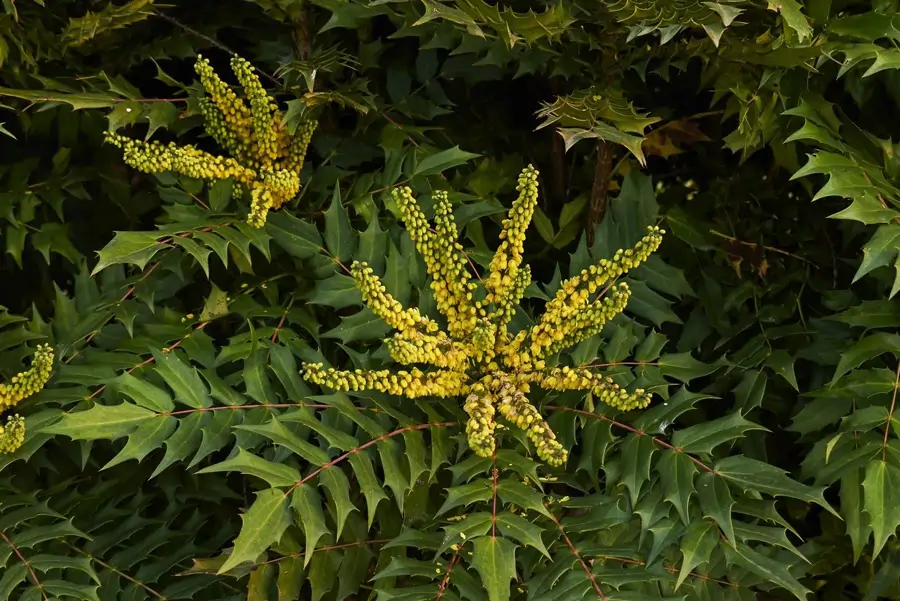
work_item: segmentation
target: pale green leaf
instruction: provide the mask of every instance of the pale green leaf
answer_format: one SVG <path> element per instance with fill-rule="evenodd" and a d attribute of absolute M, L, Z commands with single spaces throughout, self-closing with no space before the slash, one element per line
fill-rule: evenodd
<path fill-rule="evenodd" d="M 516 545 L 505 539 L 484 536 L 475 540 L 473 555 L 471 561 L 473 566 L 478 572 L 481 577 L 482 583 L 488 593 L 489 601 L 509 601 L 511 588 L 510 581 L 516 579 L 515 556 Z"/>
<path fill-rule="evenodd" d="M 287 510 L 287 497 L 283 491 L 276 488 L 271 488 L 256 493 L 256 498 L 248 511 L 241 516 L 242 522 L 241 530 L 234 543 L 234 548 L 228 558 L 218 570 L 219 574 L 225 573 L 244 562 L 254 560 L 271 545 L 277 542 L 291 523 L 290 517 Z"/>

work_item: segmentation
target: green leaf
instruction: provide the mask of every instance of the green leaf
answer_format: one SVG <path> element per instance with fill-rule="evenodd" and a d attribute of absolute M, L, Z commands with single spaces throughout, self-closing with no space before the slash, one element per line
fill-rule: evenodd
<path fill-rule="evenodd" d="M 100 259 L 90 274 L 95 275 L 104 269 L 115 264 L 132 264 L 143 270 L 147 264 L 164 246 L 158 243 L 159 234 L 152 232 L 129 231 L 125 232 L 120 231 L 115 233 L 114 238 L 98 254 Z"/>
<path fill-rule="evenodd" d="M 203 427 L 210 417 L 207 413 L 197 412 L 178 420 L 178 429 L 165 441 L 166 451 L 165 455 L 151 476 L 151 479 L 176 462 L 182 462 L 199 447 L 202 437 Z"/>
<path fill-rule="evenodd" d="M 349 217 L 345 208 L 342 203 L 339 183 L 335 183 L 331 204 L 325 215 L 325 241 L 328 249 L 332 256 L 343 262 L 350 261 L 356 248 L 355 235 L 350 223 Z"/>
<path fill-rule="evenodd" d="M 313 291 L 307 298 L 307 302 L 331 307 L 335 309 L 342 309 L 349 306 L 362 304 L 362 297 L 353 279 L 349 276 L 342 274 L 336 274 L 328 278 L 316 280 Z"/>
<path fill-rule="evenodd" d="M 344 343 L 381 339 L 390 331 L 390 327 L 367 307 L 361 311 L 348 317 L 343 317 L 340 325 L 321 335 L 326 338 L 335 338 L 340 340 Z"/>
<path fill-rule="evenodd" d="M 447 496 L 443 503 L 434 516 L 439 516 L 456 507 L 462 506 L 464 507 L 474 503 L 487 501 L 492 498 L 492 489 L 490 483 L 484 478 L 473 483 L 459 486 L 451 487 L 447 489 Z"/>
<path fill-rule="evenodd" d="M 458 146 L 454 146 L 453 148 L 438 152 L 426 157 L 417 163 L 412 176 L 422 176 L 435 175 L 453 167 L 463 164 L 482 155 L 470 153 L 460 150 Z"/>
<path fill-rule="evenodd" d="M 650 468 L 653 454 L 657 451 L 656 446 L 650 436 L 642 435 L 633 435 L 628 437 L 621 449 L 622 457 L 622 482 L 628 491 L 632 504 L 636 504 L 643 486 L 650 478 Z"/>
<path fill-rule="evenodd" d="M 506 503 L 512 504 L 518 507 L 534 511 L 549 518 L 551 515 L 544 505 L 544 495 L 538 491 L 523 484 L 515 480 L 508 479 L 499 481 L 497 490 L 499 498 Z"/>
<path fill-rule="evenodd" d="M 590 129 L 561 127 L 556 130 L 563 139 L 567 151 L 578 142 L 585 139 L 598 139 L 623 146 L 637 159 L 642 166 L 646 166 L 646 160 L 642 147 L 644 137 L 626 133 L 614 126 L 598 120 Z"/>
<path fill-rule="evenodd" d="M 300 592 L 305 581 L 304 564 L 300 558 L 294 557 L 282 558 L 278 565 L 278 576 L 276 582 L 276 589 L 278 594 L 277 601 L 294 601 L 299 598 Z"/>
<path fill-rule="evenodd" d="M 786 25 L 796 33 L 800 41 L 803 42 L 812 36 L 812 29 L 808 22 L 807 18 L 802 13 L 800 4 L 793 0 L 768 0 L 770 10 L 774 10 L 781 13 L 783 19 Z"/>
<path fill-rule="evenodd" d="M 175 399 L 183 404 L 196 409 L 209 407 L 213 404 L 209 396 L 209 390 L 196 369 L 185 362 L 181 357 L 180 351 L 172 351 L 168 352 L 154 351 L 153 354 L 156 360 L 155 370 L 166 382 L 175 394 Z"/>
<path fill-rule="evenodd" d="M 879 226 L 876 232 L 863 248 L 863 258 L 852 282 L 857 281 L 865 275 L 877 268 L 894 264 L 896 269 L 900 269 L 896 263 L 898 252 L 900 252 L 900 225 L 892 223 Z M 897 291 L 896 281 L 889 297 L 892 297 Z"/>
<path fill-rule="evenodd" d="M 548 560 L 552 559 L 541 538 L 542 528 L 523 518 L 516 514 L 509 512 L 504 512 L 497 516 L 497 525 L 503 535 L 535 548 L 539 550 Z"/>
<path fill-rule="evenodd" d="M 106 108 L 113 108 L 117 103 L 118 97 L 110 94 L 85 92 L 71 93 L 66 93 L 50 90 L 23 90 L 0 87 L 0 96 L 8 96 L 26 100 L 33 103 L 45 103 L 58 104 L 63 103 L 68 104 L 75 110 Z"/>
<path fill-rule="evenodd" d="M 731 545 L 736 544 L 734 525 L 732 517 L 732 508 L 735 504 L 727 483 L 724 479 L 715 474 L 705 471 L 698 480 L 698 497 L 703 515 L 715 521 Z"/>
<path fill-rule="evenodd" d="M 664 453 L 656 469 L 662 482 L 665 495 L 665 500 L 674 506 L 685 525 L 690 525 L 690 497 L 696 492 L 694 486 L 694 478 L 697 472 L 697 468 L 693 461 L 684 453 L 672 453 Z"/>
<path fill-rule="evenodd" d="M 676 591 L 695 567 L 710 560 L 712 552 L 716 547 L 718 540 L 718 530 L 713 522 L 706 520 L 701 520 L 691 524 L 681 542 L 682 562 L 676 582 Z"/>
<path fill-rule="evenodd" d="M 894 465 L 878 459 L 869 462 L 866 467 L 863 484 L 864 494 L 864 509 L 869 518 L 869 525 L 874 536 L 873 557 L 877 557 L 885 545 L 888 538 L 895 534 L 900 523 L 900 470 Z"/>
<path fill-rule="evenodd" d="M 282 487 L 286 488 L 294 485 L 302 479 L 300 473 L 295 469 L 286 465 L 265 460 L 242 448 L 238 448 L 237 455 L 224 461 L 199 470 L 197 474 L 235 471 L 240 473 L 264 479 L 272 488 Z"/>
<path fill-rule="evenodd" d="M 271 488 L 256 493 L 256 498 L 248 511 L 241 516 L 242 520 L 241 530 L 235 541 L 233 550 L 228 558 L 218 570 L 219 575 L 225 573 L 244 562 L 254 560 L 271 545 L 279 541 L 282 535 L 291 523 L 290 517 L 287 510 L 287 497 L 284 492 L 276 488 Z"/>
<path fill-rule="evenodd" d="M 854 564 L 858 561 L 868 540 L 870 524 L 868 522 L 867 515 L 864 511 L 864 490 L 862 486 L 861 469 L 850 469 L 842 476 L 840 486 L 840 506 L 847 534 L 850 538 L 853 550 Z"/>
<path fill-rule="evenodd" d="M 159 413 L 165 413 L 173 410 L 175 405 L 171 396 L 167 391 L 128 373 L 124 373 L 110 383 L 113 389 L 127 396 L 139 405 Z"/>
<path fill-rule="evenodd" d="M 297 218 L 286 211 L 277 211 L 268 215 L 266 223 L 266 231 L 276 243 L 292 256 L 302 259 L 306 259 L 324 250 L 322 238 L 317 228 L 313 225 Z"/>
<path fill-rule="evenodd" d="M 715 471 L 724 478 L 741 486 L 746 490 L 753 490 L 769 494 L 773 496 L 786 496 L 817 504 L 838 517 L 837 513 L 823 497 L 824 487 L 818 488 L 804 485 L 789 478 L 783 470 L 766 463 L 740 455 L 736 455 L 721 460 L 714 467 Z"/>
<path fill-rule="evenodd" d="M 200 315 L 200 320 L 206 322 L 229 314 L 228 299 L 227 293 L 223 291 L 213 284 L 209 295 L 206 300 L 202 311 Z"/>
<path fill-rule="evenodd" d="M 515 558 L 516 545 L 505 539 L 485 536 L 475 540 L 472 564 L 481 577 L 482 583 L 488 593 L 489 601 L 509 601 L 511 587 L 510 581 L 516 579 Z"/>
<path fill-rule="evenodd" d="M 356 508 L 351 500 L 349 495 L 350 489 L 350 484 L 344 472 L 339 469 L 333 468 L 329 468 L 322 471 L 319 475 L 319 480 L 331 498 L 331 502 L 334 507 L 335 519 L 336 524 L 335 539 L 339 539 L 349 514 L 356 510 Z"/>
<path fill-rule="evenodd" d="M 147 409 L 128 403 L 123 403 L 118 405 L 107 406 L 103 405 L 95 405 L 85 411 L 62 414 L 60 421 L 44 428 L 42 432 L 46 434 L 60 434 L 69 436 L 74 440 L 94 440 L 105 439 L 114 440 L 131 433 L 140 425 L 150 420 L 157 419 L 158 415 Z"/>
<path fill-rule="evenodd" d="M 726 442 L 742 438 L 747 431 L 756 430 L 769 431 L 763 427 L 746 420 L 739 411 L 722 418 L 709 421 L 675 432 L 672 439 L 673 445 L 687 453 L 711 453 L 715 447 Z"/>
<path fill-rule="evenodd" d="M 320 495 L 314 486 L 302 485 L 294 489 L 291 500 L 291 506 L 297 512 L 305 537 L 305 552 L 303 567 L 307 566 L 312 558 L 317 544 L 321 537 L 328 535 L 329 530 L 326 524 Z"/>
<path fill-rule="evenodd" d="M 158 419 L 142 423 L 130 435 L 125 447 L 101 469 L 107 469 L 130 459 L 134 459 L 140 462 L 152 451 L 162 446 L 163 442 L 167 440 L 176 429 L 177 421 L 173 416 L 159 416 Z"/>
<path fill-rule="evenodd" d="M 794 367 L 794 358 L 788 353 L 781 349 L 777 349 L 766 359 L 766 365 L 787 381 L 795 391 L 799 392 L 799 388 L 796 377 Z"/>
<path fill-rule="evenodd" d="M 671 377 L 688 384 L 695 378 L 707 375 L 715 371 L 716 367 L 701 362 L 693 358 L 690 352 L 685 352 L 681 353 L 664 355 L 659 359 L 658 363 L 660 370 L 664 376 Z"/>
<path fill-rule="evenodd" d="M 368 526 L 370 529 L 374 520 L 377 508 L 381 500 L 388 501 L 389 497 L 384 491 L 375 474 L 371 459 L 366 452 L 359 452 L 353 454 L 349 459 L 361 491 L 365 497 L 368 513 Z"/>
<path fill-rule="evenodd" d="M 863 327 L 868 329 L 885 328 L 900 328 L 900 308 L 896 302 L 888 299 L 876 299 L 878 300 L 865 301 L 840 313 L 826 318 L 856 327 Z"/>
<path fill-rule="evenodd" d="M 791 574 L 783 561 L 773 559 L 755 551 L 747 545 L 739 543 L 735 548 L 723 545 L 728 561 L 760 576 L 764 581 L 773 583 L 787 590 L 802 601 L 806 600 L 808 595 L 811 591 L 807 589 Z"/>
<path fill-rule="evenodd" d="M 865 337 L 860 340 L 842 354 L 831 383 L 832 386 L 849 371 L 860 366 L 867 361 L 886 353 L 900 354 L 900 335 L 879 332 Z"/>

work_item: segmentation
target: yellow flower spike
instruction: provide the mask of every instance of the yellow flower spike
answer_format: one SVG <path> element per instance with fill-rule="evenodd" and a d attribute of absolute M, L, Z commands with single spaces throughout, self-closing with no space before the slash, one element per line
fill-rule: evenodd
<path fill-rule="evenodd" d="M 469 347 L 454 341 L 443 332 L 439 332 L 435 335 L 424 334 L 414 329 L 406 329 L 385 342 L 392 358 L 399 363 L 406 365 L 421 363 L 454 370 L 464 370 L 471 353 Z"/>
<path fill-rule="evenodd" d="M 39 345 L 34 354 L 30 368 L 13 376 L 9 383 L 0 383 L 0 411 L 14 406 L 24 399 L 40 391 L 45 385 L 50 377 L 54 360 L 54 350 L 48 345 Z"/>
<path fill-rule="evenodd" d="M 438 332 L 438 325 L 429 318 L 421 316 L 417 308 L 403 309 L 402 305 L 389 294 L 378 276 L 374 274 L 374 270 L 365 263 L 355 261 L 351 266 L 351 275 L 361 293 L 363 301 L 374 313 L 393 328 L 403 332 L 409 329 L 420 329 L 425 332 Z"/>
<path fill-rule="evenodd" d="M 626 283 L 622 283 L 610 288 L 607 296 L 583 308 L 573 311 L 565 317 L 548 325 L 540 324 L 533 328 L 531 338 L 531 356 L 537 360 L 554 354 L 599 334 L 605 324 L 623 311 L 630 297 L 630 291 Z"/>
<path fill-rule="evenodd" d="M 21 447 L 24 441 L 25 435 L 25 420 L 17 414 L 8 417 L 5 425 L 0 425 L 0 453 L 6 454 L 13 453 Z"/>
<path fill-rule="evenodd" d="M 250 110 L 231 88 L 215 73 L 209 61 L 199 54 L 194 68 L 200 79 L 201 83 L 214 104 L 219 110 L 227 126 L 238 138 L 241 142 L 249 145 L 252 141 L 251 132 L 251 126 L 252 118 Z"/>
<path fill-rule="evenodd" d="M 477 455 L 488 458 L 492 456 L 496 447 L 494 432 L 497 425 L 494 418 L 495 412 L 492 398 L 484 386 L 477 384 L 467 398 L 463 408 L 469 416 L 466 427 L 467 437 L 471 448 Z"/>
<path fill-rule="evenodd" d="M 380 392 L 414 398 L 425 396 L 447 397 L 456 396 L 469 392 L 465 373 L 443 370 L 427 373 L 417 370 L 392 372 L 388 370 L 356 371 L 343 371 L 330 368 L 325 369 L 322 364 L 304 364 L 304 376 L 308 381 L 337 390 L 346 391 L 376 390 Z"/>
<path fill-rule="evenodd" d="M 409 371 L 371 370 L 339 371 L 316 364 L 304 364 L 302 374 L 311 383 L 342 391 L 374 390 L 410 398 L 466 396 L 462 406 L 468 416 L 466 431 L 470 448 L 478 455 L 489 458 L 497 448 L 496 434 L 508 426 L 498 421 L 496 414 L 523 430 L 541 459 L 554 467 L 564 464 L 568 453 L 539 412 L 527 399 L 530 384 L 557 391 L 588 390 L 602 403 L 624 410 L 646 407 L 651 397 L 645 390 L 626 391 L 609 378 L 585 368 L 547 368 L 545 358 L 600 333 L 604 325 L 624 310 L 631 293 L 625 283 L 614 285 L 615 279 L 641 263 L 658 247 L 663 231 L 653 227 L 635 248 L 617 252 L 612 259 L 601 261 L 561 284 L 560 290 L 537 325 L 511 335 L 506 328 L 531 279 L 530 267 L 522 264 L 523 239 L 537 199 L 537 171 L 530 167 L 519 177 L 519 195 L 502 227 L 500 248 L 491 261 L 491 271 L 485 284 L 486 300 L 473 302 L 476 284 L 472 281 L 446 193 L 435 193 L 435 225 L 433 231 L 409 188 L 396 189 L 392 194 L 408 231 L 427 266 L 438 310 L 448 319 L 447 331 L 440 331 L 437 322 L 422 316 L 416 309 L 405 309 L 387 293 L 381 281 L 365 263 L 354 263 L 350 271 L 365 303 L 398 333 L 385 341 L 391 357 L 400 364 L 432 366 L 428 372 L 412 367 Z"/>
<path fill-rule="evenodd" d="M 278 131 L 275 125 L 274 112 L 270 107 L 274 101 L 267 93 L 250 63 L 244 59 L 234 56 L 231 60 L 231 67 L 241 85 L 250 105 L 251 123 L 259 154 L 258 160 L 268 168 L 272 168 L 272 162 L 278 157 Z"/>
<path fill-rule="evenodd" d="M 535 445 L 538 456 L 552 466 L 559 466 L 565 463 L 568 453 L 556 439 L 555 435 L 536 409 L 528 402 L 523 392 L 507 379 L 503 379 L 499 387 L 497 404 L 499 412 L 508 420 L 525 431 L 526 435 Z"/>
<path fill-rule="evenodd" d="M 503 228 L 500 235 L 501 243 L 491 262 L 489 275 L 485 282 L 485 287 L 488 293 L 488 302 L 499 303 L 506 297 L 516 281 L 518 268 L 521 263 L 526 230 L 531 221 L 538 197 L 538 171 L 530 165 L 519 175 L 517 189 L 520 195 L 513 203 L 507 218 L 503 222 Z"/>
<path fill-rule="evenodd" d="M 438 309 L 447 318 L 449 332 L 452 337 L 461 337 L 471 332 L 476 326 L 476 307 L 471 301 L 471 293 L 475 286 L 471 282 L 461 245 L 446 237 L 457 232 L 446 193 L 435 193 L 437 225 L 435 234 L 429 230 L 428 222 L 408 187 L 395 189 L 392 193 L 411 238 L 425 261 L 427 270 L 432 279 L 431 285 Z"/>
<path fill-rule="evenodd" d="M 112 133 L 107 133 L 107 141 L 123 150 L 124 159 L 127 164 L 147 173 L 173 172 L 200 179 L 213 180 L 233 178 L 239 191 L 249 191 L 251 206 L 247 221 L 254 228 L 264 227 L 268 211 L 278 209 L 297 195 L 300 187 L 300 174 L 316 122 L 309 120 L 302 121 L 294 135 L 288 133 L 274 99 L 267 94 L 253 68 L 245 59 L 232 58 L 231 65 L 249 103 L 249 107 L 215 72 L 205 58 L 198 56 L 195 69 L 208 96 L 200 100 L 200 111 L 204 118 L 206 132 L 232 156 L 226 157 L 212 155 L 190 146 L 163 145 L 155 141 L 147 143 Z"/>
<path fill-rule="evenodd" d="M 307 150 L 313 134 L 318 124 L 318 121 L 306 120 L 301 123 L 294 135 L 285 146 L 285 152 L 282 162 L 282 168 L 290 171 L 299 174 L 303 167 Z"/>
<path fill-rule="evenodd" d="M 591 391 L 596 399 L 603 403 L 621 410 L 629 410 L 647 407 L 651 400 L 650 394 L 642 389 L 637 389 L 633 392 L 629 392 L 613 382 L 611 378 L 592 372 L 588 369 L 563 367 L 550 369 L 542 373 L 532 373 L 523 378 L 527 381 L 539 384 L 542 388 L 559 391 L 580 390 Z"/>

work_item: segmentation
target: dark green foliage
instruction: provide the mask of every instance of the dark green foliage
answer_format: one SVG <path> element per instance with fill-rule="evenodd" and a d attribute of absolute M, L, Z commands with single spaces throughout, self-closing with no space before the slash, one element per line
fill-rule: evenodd
<path fill-rule="evenodd" d="M 900 428 L 896 414 L 900 350 L 900 169 L 896 144 L 900 26 L 897 2 L 616 2 L 350 1 L 98 2 L 4 2 L 0 19 L 0 250 L 0 376 L 15 375 L 39 343 L 52 343 L 58 359 L 50 386 L 15 409 L 27 418 L 26 442 L 15 454 L 0 456 L 0 599 L 509 600 L 900 599 Z M 549 470 L 515 429 L 505 430 L 495 460 L 474 456 L 466 445 L 462 399 L 407 399 L 316 390 L 299 377 L 301 361 L 363 370 L 388 364 L 384 324 L 366 309 L 345 267 L 366 260 L 402 304 L 435 313 L 424 264 L 398 221 L 390 189 L 409 184 L 430 212 L 432 191 L 450 189 L 464 249 L 478 273 L 487 266 L 520 169 L 530 162 L 540 168 L 542 193 L 524 251 L 534 276 L 510 328 L 526 328 L 564 278 L 634 242 L 659 221 L 669 232 L 659 254 L 629 275 L 630 305 L 602 333 L 557 358 L 562 365 L 604 365 L 619 383 L 652 390 L 655 402 L 645 411 L 621 415 L 577 393 L 531 395 L 571 455 L 565 467 Z M 309 115 L 319 120 L 297 196 L 257 231 L 245 225 L 246 204 L 232 199 L 230 183 L 135 173 L 102 141 L 105 130 L 215 150 L 204 136 L 192 64 L 200 51 L 220 68 L 234 51 L 253 62 L 293 128 Z"/>

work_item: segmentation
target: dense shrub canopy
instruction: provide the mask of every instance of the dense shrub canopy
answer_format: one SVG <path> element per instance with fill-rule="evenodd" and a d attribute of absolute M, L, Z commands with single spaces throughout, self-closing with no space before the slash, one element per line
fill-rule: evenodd
<path fill-rule="evenodd" d="M 0 599 L 419 600 L 900 599 L 900 424 L 896 415 L 900 346 L 900 154 L 894 143 L 900 99 L 900 6 L 897 2 L 620 0 L 599 2 L 228 0 L 160 4 L 150 0 L 8 0 L 0 16 Z"/>

